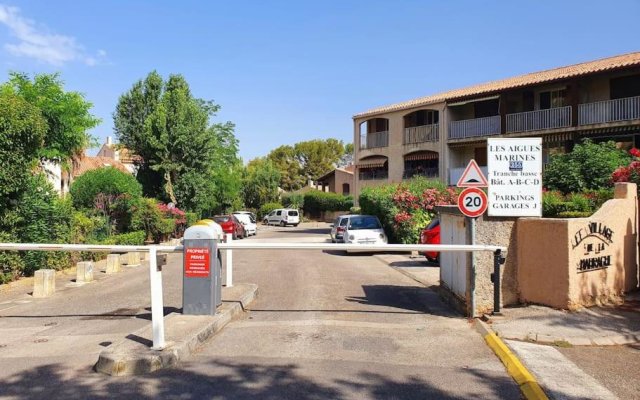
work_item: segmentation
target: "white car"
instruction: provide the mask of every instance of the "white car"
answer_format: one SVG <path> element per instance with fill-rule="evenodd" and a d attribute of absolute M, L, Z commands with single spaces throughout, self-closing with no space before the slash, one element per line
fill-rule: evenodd
<path fill-rule="evenodd" d="M 250 215 L 252 214 L 239 212 L 237 213 L 234 212 L 233 214 L 240 222 L 244 227 L 247 236 L 257 235 L 257 225 L 254 218 Z"/>
<path fill-rule="evenodd" d="M 380 244 L 385 244 L 389 241 L 379 220 L 376 216 L 368 215 L 351 215 L 343 236 L 344 243 L 373 245 Z"/>
<path fill-rule="evenodd" d="M 273 225 L 278 225 L 283 226 L 290 225 L 297 226 L 300 222 L 300 218 L 298 210 L 294 209 L 278 209 L 271 211 L 268 215 L 264 216 L 263 221 L 264 224 Z"/>

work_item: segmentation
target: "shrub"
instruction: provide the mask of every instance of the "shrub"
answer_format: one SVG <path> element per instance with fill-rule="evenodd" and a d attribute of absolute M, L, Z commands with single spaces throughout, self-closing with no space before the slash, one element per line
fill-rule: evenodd
<path fill-rule="evenodd" d="M 292 193 L 290 194 L 286 194 L 282 196 L 282 203 L 285 207 L 299 209 L 304 209 L 304 204 L 305 195 L 301 193 Z"/>
<path fill-rule="evenodd" d="M 145 232 L 145 240 L 157 242 L 169 236 L 176 229 L 176 221 L 172 218 L 165 218 L 159 204 L 156 199 L 144 198 L 139 202 L 139 206 L 135 210 L 132 217 L 132 227 L 137 230 L 141 230 Z"/>
<path fill-rule="evenodd" d="M 145 241 L 146 235 L 145 231 L 141 230 L 122 234 L 114 235 L 107 238 L 100 242 L 100 244 L 111 245 L 143 245 Z"/>
<path fill-rule="evenodd" d="M 8 251 L 0 251 L 0 285 L 14 280 L 21 276 L 24 270 L 24 261 L 18 252 Z M 16 238 L 5 232 L 0 232 L 0 242 L 17 242 Z"/>
<path fill-rule="evenodd" d="M 190 212 L 186 212 L 185 214 L 186 224 L 187 227 L 194 225 L 199 219 L 198 215 L 195 213 Z"/>
<path fill-rule="evenodd" d="M 0 217 L 0 232 L 11 232 L 11 236 L 18 242 L 33 243 L 64 243 L 69 241 L 72 210 L 70 202 L 60 199 L 43 174 L 29 176 L 18 201 L 14 207 L 2 210 Z M 70 254 L 63 252 L 51 252 L 29 251 L 20 254 L 22 265 L 20 272 L 12 276 L 31 275 L 35 270 L 45 267 L 55 269 L 62 269 L 70 266 Z"/>
<path fill-rule="evenodd" d="M 361 207 L 351 207 L 349 211 L 350 214 L 361 214 Z"/>
<path fill-rule="evenodd" d="M 313 216 L 318 216 L 321 212 L 332 211 L 345 211 L 353 207 L 353 198 L 350 196 L 346 196 L 339 194 L 328 192 L 324 192 L 315 190 L 304 193 L 304 211 Z"/>
<path fill-rule="evenodd" d="M 106 235 L 112 234 L 112 227 L 117 232 L 125 232 L 131 229 L 131 219 L 133 210 L 141 198 L 142 192 L 141 186 L 132 175 L 111 167 L 106 167 L 88 171 L 77 178 L 70 187 L 70 194 L 75 208 L 87 210 L 91 209 L 99 213 L 106 219 Z"/>
<path fill-rule="evenodd" d="M 557 217 L 560 218 L 575 218 L 589 216 L 601 206 L 603 202 L 607 200 L 611 197 L 607 197 L 607 191 L 580 193 L 573 193 L 566 196 L 557 191 L 543 192 L 543 216 L 551 218 Z M 595 197 L 592 193 L 596 193 Z"/>
<path fill-rule="evenodd" d="M 283 204 L 272 202 L 274 203 L 267 203 L 261 206 L 259 210 L 258 219 L 261 219 L 272 211 L 279 208 L 284 208 Z"/>
<path fill-rule="evenodd" d="M 359 199 L 362 213 L 378 216 L 392 243 L 417 243 L 420 231 L 428 224 L 435 214 L 434 207 L 438 205 L 456 204 L 458 195 L 456 191 L 437 181 L 430 181 L 421 177 L 398 184 L 390 184 L 367 188 L 363 189 Z"/>
<path fill-rule="evenodd" d="M 620 167 L 629 164 L 630 156 L 625 152 L 617 148 L 615 143 L 611 141 L 597 144 L 587 140 L 580 144 L 576 145 L 571 153 L 552 156 L 551 161 L 546 167 L 543 176 L 544 186 L 551 190 L 558 190 L 565 194 L 581 192 L 585 190 L 595 190 L 612 187 L 611 175 Z"/>

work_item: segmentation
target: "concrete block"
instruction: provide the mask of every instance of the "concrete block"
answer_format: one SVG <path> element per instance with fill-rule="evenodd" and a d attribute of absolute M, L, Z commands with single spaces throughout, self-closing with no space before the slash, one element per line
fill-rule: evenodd
<path fill-rule="evenodd" d="M 55 271 L 52 269 L 40 269 L 35 272 L 34 281 L 34 286 L 33 297 L 40 298 L 49 297 L 55 293 Z"/>
<path fill-rule="evenodd" d="M 83 261 L 77 263 L 76 270 L 76 283 L 86 283 L 90 282 L 94 280 L 94 263 L 91 261 Z"/>
<path fill-rule="evenodd" d="M 140 266 L 140 254 L 137 252 L 130 252 L 126 254 L 126 256 L 125 261 L 128 267 L 135 267 Z"/>
<path fill-rule="evenodd" d="M 145 252 L 139 252 L 141 261 L 148 261 L 149 259 L 149 252 L 147 251 L 143 251 Z"/>
<path fill-rule="evenodd" d="M 108 274 L 112 274 L 117 273 L 121 271 L 121 258 L 120 254 L 110 254 L 107 256 L 106 271 L 104 271 Z"/>

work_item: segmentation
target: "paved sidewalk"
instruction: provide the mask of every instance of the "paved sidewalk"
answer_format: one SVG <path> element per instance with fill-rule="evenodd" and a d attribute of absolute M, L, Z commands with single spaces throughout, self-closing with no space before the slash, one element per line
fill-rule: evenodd
<path fill-rule="evenodd" d="M 623 305 L 615 307 L 592 307 L 570 312 L 539 306 L 532 306 L 509 308 L 503 308 L 503 317 L 489 317 L 493 330 L 503 338 L 546 343 L 566 343 L 576 346 L 605 345 L 621 345 L 640 342 L 640 292 L 632 292 L 627 298 Z"/>
<path fill-rule="evenodd" d="M 555 344 L 568 344 L 576 346 L 591 346 L 622 345 L 640 342 L 640 291 L 635 291 L 626 296 L 625 304 L 614 307 L 593 307 L 570 312 L 541 306 L 507 307 L 502 309 L 504 315 L 500 317 L 488 316 L 488 322 L 496 333 L 504 339 L 508 339 Z M 439 285 L 439 266 L 426 261 L 424 257 L 405 254 L 376 254 L 375 256 L 397 270 L 428 287 Z"/>

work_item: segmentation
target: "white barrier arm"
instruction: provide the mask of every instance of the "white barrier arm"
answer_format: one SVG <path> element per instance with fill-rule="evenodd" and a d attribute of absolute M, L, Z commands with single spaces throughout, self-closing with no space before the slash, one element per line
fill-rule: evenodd
<path fill-rule="evenodd" d="M 151 246 L 116 245 L 101 245 L 79 244 L 53 244 L 31 243 L 0 243 L 0 251 L 50 251 L 77 251 L 100 252 L 112 252 L 116 253 L 139 252 L 150 252 Z M 183 251 L 183 246 L 152 246 L 159 252 L 167 252 L 174 253 Z"/>
<path fill-rule="evenodd" d="M 218 248 L 222 250 L 231 249 L 248 249 L 261 250 L 274 249 L 297 250 L 351 250 L 374 251 L 418 251 L 422 252 L 426 251 L 447 252 L 466 252 L 483 251 L 485 252 L 506 251 L 506 247 L 502 246 L 486 245 L 448 245 L 444 244 L 436 245 L 406 244 L 388 244 L 372 245 L 366 244 L 326 243 L 285 243 L 275 242 L 271 243 L 259 242 L 242 242 L 234 241 L 230 243 L 219 243 Z"/>

